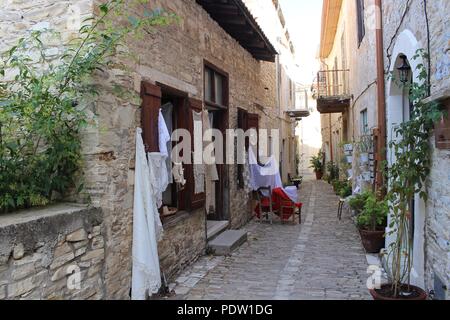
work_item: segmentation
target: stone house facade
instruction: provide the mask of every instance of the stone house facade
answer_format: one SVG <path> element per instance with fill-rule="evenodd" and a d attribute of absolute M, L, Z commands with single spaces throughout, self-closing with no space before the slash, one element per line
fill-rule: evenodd
<path fill-rule="evenodd" d="M 424 49 L 430 55 L 430 65 L 425 63 L 430 75 L 431 92 L 428 101 L 438 101 L 444 109 L 449 110 L 450 98 L 449 94 L 450 84 L 450 23 L 448 17 L 450 13 L 450 3 L 446 1 L 421 1 L 417 0 L 405 1 L 383 1 L 382 15 L 383 19 L 384 55 L 385 73 L 396 72 L 396 68 L 402 63 L 400 56 L 404 54 L 411 67 L 413 80 L 418 78 L 416 66 L 424 61 L 412 59 L 418 49 Z M 426 187 L 430 196 L 426 203 L 417 196 L 415 200 L 414 216 L 414 267 L 413 282 L 429 291 L 434 291 L 435 297 L 441 299 L 450 299 L 450 294 L 448 290 L 450 283 L 450 237 L 449 233 L 450 227 L 450 164 L 449 121 L 444 119 L 440 123 L 436 123 L 434 135 L 430 142 L 433 147 L 431 172 Z M 403 109 L 400 102 L 402 94 L 393 82 L 387 81 L 386 86 L 386 102 L 388 142 L 392 137 L 392 129 L 403 120 Z"/>
<path fill-rule="evenodd" d="M 361 137 L 370 136 L 377 125 L 377 81 L 375 47 L 375 35 L 373 23 L 370 11 L 373 1 L 362 1 L 344 0 L 342 1 L 325 1 L 323 9 L 322 34 L 320 53 L 322 76 L 326 78 L 329 91 L 340 91 L 336 94 L 343 97 L 347 95 L 350 97 L 345 107 L 337 112 L 331 112 L 325 108 L 322 113 L 321 119 L 322 129 L 322 136 L 326 161 L 331 161 L 339 165 L 343 162 L 347 163 L 343 153 L 342 143 L 360 141 Z M 349 164 L 354 168 L 358 168 L 358 157 L 353 157 L 353 161 Z M 361 19 L 366 19 L 366 24 L 360 24 Z M 354 176 L 358 176 L 359 172 L 353 172 Z"/>
<path fill-rule="evenodd" d="M 242 0 L 229 0 L 227 5 L 245 22 L 238 29 L 249 34 L 256 47 L 245 44 L 234 27 L 225 24 L 206 1 L 182 0 L 166 1 L 158 0 L 151 3 L 152 8 L 162 8 L 181 17 L 179 22 L 163 28 L 157 28 L 145 36 L 145 40 L 126 39 L 127 50 L 135 56 L 137 60 L 115 59 L 114 66 L 98 75 L 101 92 L 97 101 L 90 106 L 88 111 L 95 124 L 87 128 L 83 134 L 84 173 L 85 187 L 83 199 L 78 196 L 71 200 L 83 201 L 87 198 L 92 206 L 102 210 L 102 238 L 104 242 L 104 258 L 101 267 L 102 294 L 96 297 L 110 299 L 128 299 L 130 294 L 135 142 L 136 127 L 144 126 L 144 136 L 156 139 L 149 132 L 148 120 L 142 112 L 147 103 L 161 105 L 169 102 L 182 110 L 212 109 L 217 115 L 215 126 L 220 130 L 242 127 L 242 113 L 251 120 L 245 125 L 267 129 L 281 129 L 280 139 L 292 144 L 291 154 L 295 153 L 295 124 L 284 112 L 295 98 L 295 88 L 286 73 L 276 72 L 283 66 L 276 57 L 277 51 L 267 38 Z M 240 228 L 251 219 L 253 202 L 250 194 L 243 192 L 239 185 L 238 165 L 225 165 L 220 168 L 220 181 L 217 187 L 217 211 L 207 216 L 203 195 L 193 195 L 191 185 L 183 195 L 172 196 L 170 201 L 181 202 L 177 215 L 163 219 L 164 239 L 158 244 L 161 269 L 168 281 L 205 252 L 207 243 L 207 219 L 226 220 L 230 229 Z M 78 30 L 80 20 L 91 15 L 97 2 L 89 0 L 41 0 L 36 1 L 8 1 L 8 5 L 0 9 L 0 49 L 6 49 L 28 30 L 49 28 L 61 31 L 63 42 L 69 40 Z M 116 84 L 143 97 L 142 104 L 119 97 L 113 93 Z M 295 161 L 283 156 L 282 167 L 284 180 L 295 173 Z M 223 88 L 222 96 L 207 97 L 206 76 L 214 79 L 215 92 Z M 178 118 L 182 119 L 191 113 L 180 113 Z M 277 97 L 282 95 L 288 100 L 282 102 Z M 192 175 L 192 168 L 186 167 L 187 174 Z M 58 50 L 59 42 L 53 49 Z M 272 10 L 278 13 L 273 5 Z"/>
<path fill-rule="evenodd" d="M 349 108 L 338 112 L 322 115 L 322 132 L 324 143 L 323 149 L 327 154 L 327 160 L 330 160 L 330 145 L 335 146 L 332 150 L 334 154 L 342 152 L 337 148 L 339 144 L 348 141 L 354 142 L 359 140 L 366 129 L 371 135 L 378 126 L 377 90 L 376 49 L 376 17 L 379 9 L 372 0 L 342 1 L 324 1 L 324 9 L 321 54 L 323 69 L 332 66 L 331 70 L 349 68 Z M 440 102 L 444 109 L 448 109 L 450 79 L 450 25 L 447 18 L 450 13 L 449 1 L 387 0 L 382 2 L 381 15 L 382 19 L 385 85 L 386 121 L 387 144 L 394 139 L 394 128 L 403 121 L 407 121 L 409 106 L 407 94 L 399 89 L 394 82 L 389 80 L 388 74 L 396 73 L 405 56 L 412 71 L 412 79 L 417 79 L 417 64 L 424 63 L 429 69 L 431 89 L 430 96 L 427 100 Z M 412 275 L 412 282 L 428 291 L 433 291 L 438 299 L 449 299 L 448 289 L 449 285 L 449 246 L 450 214 L 448 201 L 450 193 L 448 175 L 450 166 L 449 147 L 449 119 L 445 119 L 436 124 L 434 135 L 430 142 L 433 146 L 432 166 L 426 187 L 430 197 L 426 203 L 416 195 L 414 210 L 414 269 Z M 423 49 L 430 55 L 430 65 L 423 61 L 412 59 L 418 49 Z M 386 156 L 389 164 L 393 162 L 392 153 L 387 147 Z M 386 238 L 386 246 L 393 240 L 392 236 Z M 354 156 L 353 169 L 359 167 Z M 343 43 L 347 47 L 343 51 Z"/>

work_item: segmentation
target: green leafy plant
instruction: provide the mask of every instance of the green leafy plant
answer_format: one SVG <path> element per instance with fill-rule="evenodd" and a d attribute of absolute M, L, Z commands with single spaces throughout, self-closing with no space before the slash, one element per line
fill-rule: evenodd
<path fill-rule="evenodd" d="M 352 190 L 352 184 L 350 182 L 346 181 L 342 186 L 340 190 L 339 194 L 341 198 L 346 198 L 352 195 L 353 191 Z"/>
<path fill-rule="evenodd" d="M 376 195 L 372 193 L 368 193 L 364 196 L 367 196 L 362 212 L 357 216 L 357 223 L 360 228 L 366 229 L 372 231 L 376 231 L 380 227 L 385 226 L 389 210 L 387 200 L 378 200 Z"/>
<path fill-rule="evenodd" d="M 32 31 L 25 37 L 18 40 L 17 44 L 2 54 L 0 61 L 0 211 L 9 211 L 39 205 L 44 205 L 64 195 L 70 190 L 76 188 L 80 191 L 83 187 L 81 183 L 76 186 L 82 163 L 80 133 L 88 121 L 84 108 L 98 93 L 93 74 L 109 66 L 113 61 L 112 57 L 116 56 L 126 36 L 130 35 L 137 36 L 145 29 L 148 33 L 151 27 L 165 25 L 176 18 L 160 10 L 150 11 L 143 4 L 147 1 L 138 0 L 132 1 L 112 0 L 97 7 L 97 15 L 85 20 L 78 37 L 72 40 L 54 56 L 49 55 L 50 44 L 54 38 L 59 38 L 58 33 L 51 30 Z M 140 12 L 141 16 L 133 15 L 129 12 Z"/>
<path fill-rule="evenodd" d="M 323 173 L 324 165 L 323 160 L 324 154 L 323 152 L 319 152 L 317 156 L 312 156 L 310 160 L 310 161 L 311 166 L 309 167 L 314 169 L 314 172 L 319 172 Z"/>
<path fill-rule="evenodd" d="M 441 119 L 443 115 L 437 103 L 425 103 L 424 99 L 428 96 L 429 89 L 427 68 L 422 64 L 418 64 L 417 70 L 419 83 L 415 82 L 404 86 L 409 94 L 410 101 L 413 105 L 411 116 L 411 120 L 401 124 L 395 129 L 396 140 L 388 143 L 395 156 L 395 161 L 388 170 L 389 186 L 388 198 L 390 206 L 390 235 L 395 236 L 395 241 L 390 244 L 387 258 L 388 264 L 386 268 L 392 284 L 392 290 L 394 297 L 403 296 L 404 284 L 410 291 L 410 277 L 413 263 L 412 256 L 413 237 L 410 228 L 411 205 L 417 193 L 425 202 L 429 198 L 425 188 L 425 181 L 430 173 L 432 148 L 430 144 L 430 140 L 434 123 Z M 424 62 L 430 58 L 422 48 L 413 58 L 415 60 L 422 57 Z"/>
<path fill-rule="evenodd" d="M 353 196 L 349 199 L 349 205 L 351 209 L 355 210 L 358 214 L 361 213 L 364 208 L 368 198 L 370 197 L 372 193 L 367 191 Z"/>
<path fill-rule="evenodd" d="M 338 166 L 333 162 L 328 162 L 326 167 L 327 171 L 328 181 L 330 183 L 332 183 L 332 181 L 340 179 L 339 178 L 339 173 L 340 171 Z"/>

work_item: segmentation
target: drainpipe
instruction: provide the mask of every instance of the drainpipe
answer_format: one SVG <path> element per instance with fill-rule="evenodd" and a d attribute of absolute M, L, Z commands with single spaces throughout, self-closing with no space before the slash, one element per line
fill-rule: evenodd
<path fill-rule="evenodd" d="M 330 112 L 329 117 L 329 122 L 330 138 L 330 161 L 332 162 L 334 161 L 333 150 L 333 145 L 332 128 L 332 115 Z"/>
<path fill-rule="evenodd" d="M 379 135 L 378 140 L 378 145 L 377 147 L 379 155 L 379 163 L 380 163 L 386 160 L 386 142 L 387 138 L 386 127 L 386 113 L 385 90 L 384 65 L 383 42 L 382 6 L 382 0 L 375 0 L 375 6 L 377 9 L 376 24 L 376 49 L 377 71 L 377 105 Z M 384 177 L 382 167 L 380 164 L 379 169 L 382 169 L 377 172 L 377 186 L 379 190 L 383 188 L 384 184 Z"/>

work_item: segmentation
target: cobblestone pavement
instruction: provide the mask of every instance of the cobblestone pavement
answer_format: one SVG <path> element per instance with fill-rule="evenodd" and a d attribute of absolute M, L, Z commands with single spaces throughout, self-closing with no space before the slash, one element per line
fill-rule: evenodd
<path fill-rule="evenodd" d="M 367 270 L 367 260 L 356 229 L 348 214 L 344 213 L 342 221 L 338 221 L 336 216 L 338 198 L 334 195 L 330 186 L 324 182 L 306 181 L 300 192 L 304 203 L 302 225 L 283 224 L 261 224 L 253 221 L 245 228 L 248 232 L 248 242 L 228 257 L 204 257 L 188 268 L 172 285 L 176 293 L 176 299 L 249 300 L 274 300 L 278 299 L 289 300 L 316 300 L 329 299 L 336 300 L 359 299 L 369 299 L 366 283 L 368 277 Z"/>

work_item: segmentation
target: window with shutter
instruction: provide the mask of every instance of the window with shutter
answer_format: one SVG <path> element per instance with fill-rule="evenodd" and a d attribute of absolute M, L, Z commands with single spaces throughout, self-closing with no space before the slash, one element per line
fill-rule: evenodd
<path fill-rule="evenodd" d="M 238 108 L 238 129 L 242 129 L 245 133 L 250 129 L 255 129 L 259 132 L 259 115 L 255 114 L 249 113 L 245 110 Z M 244 188 L 244 184 L 243 171 L 244 170 L 243 165 L 239 164 L 237 169 L 238 181 L 238 188 Z M 249 138 L 246 138 L 245 146 L 247 151 L 249 147 Z M 257 150 L 259 150 L 259 140 L 258 145 Z M 259 160 L 259 151 L 257 156 Z"/>
<path fill-rule="evenodd" d="M 159 152 L 159 141 L 158 120 L 160 108 L 168 103 L 172 104 L 173 108 L 172 117 L 172 131 L 179 129 L 187 129 L 193 138 L 194 133 L 193 112 L 202 112 L 202 101 L 187 98 L 187 94 L 163 85 L 156 85 L 144 82 L 141 84 L 142 108 L 141 118 L 143 131 L 143 138 L 146 148 L 146 152 Z M 186 181 L 184 188 L 178 186 L 174 183 L 170 184 L 168 189 L 163 195 L 163 206 L 175 207 L 180 211 L 187 211 L 199 209 L 205 206 L 205 193 L 195 194 L 195 186 L 193 162 L 191 157 L 191 164 L 187 164 L 183 163 L 184 173 L 184 177 Z M 175 145 L 182 141 L 174 141 Z M 179 155 L 183 158 L 183 153 Z"/>
<path fill-rule="evenodd" d="M 356 0 L 357 10 L 357 17 L 358 37 L 358 45 L 360 45 L 365 35 L 365 19 L 364 15 L 365 7 L 364 0 Z"/>
<path fill-rule="evenodd" d="M 446 114 L 442 120 L 435 125 L 435 130 L 436 148 L 443 150 L 450 150 L 450 100 L 447 100 L 446 103 L 443 103 L 443 107 L 444 111 Z"/>
<path fill-rule="evenodd" d="M 161 99 L 162 95 L 161 88 L 155 85 L 148 83 L 143 82 L 141 86 L 142 109 L 141 118 L 141 123 L 143 131 L 143 141 L 147 152 L 159 152 L 159 147 L 158 122 L 158 118 L 159 112 L 161 105 Z"/>
<path fill-rule="evenodd" d="M 188 195 L 187 204 L 192 211 L 197 209 L 204 208 L 205 204 L 206 197 L 206 193 L 204 192 L 198 194 L 195 192 L 195 188 L 194 165 L 193 156 L 191 156 L 191 164 L 186 165 L 186 177 L 188 189 Z M 195 99 L 189 98 L 187 105 L 187 113 L 188 125 L 186 129 L 190 132 L 192 139 L 192 151 L 194 151 L 194 122 L 193 113 L 195 112 L 199 113 L 203 111 L 203 105 L 202 101 Z"/>

